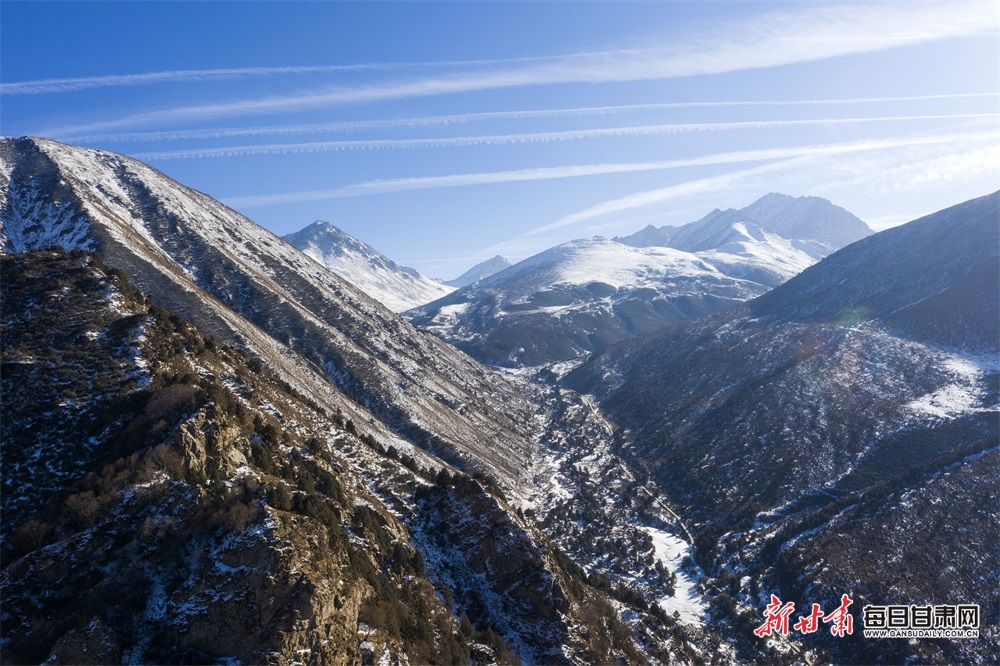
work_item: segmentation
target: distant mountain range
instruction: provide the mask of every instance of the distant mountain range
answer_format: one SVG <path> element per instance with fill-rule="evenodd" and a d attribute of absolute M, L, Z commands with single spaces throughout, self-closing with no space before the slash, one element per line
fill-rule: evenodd
<path fill-rule="evenodd" d="M 285 240 L 341 277 L 396 312 L 401 312 L 444 296 L 455 289 L 425 276 L 414 269 L 398 265 L 365 243 L 324 221 L 317 221 L 297 232 L 284 236 Z"/>
<path fill-rule="evenodd" d="M 665 246 L 692 252 L 715 249 L 724 246 L 732 236 L 734 225 L 743 223 L 744 228 L 756 228 L 785 239 L 817 259 L 872 233 L 870 228 L 856 216 L 820 197 L 793 197 L 778 193 L 769 193 L 743 209 L 714 210 L 700 220 L 678 227 L 671 226 L 655 227 L 651 224 L 637 233 L 614 240 L 636 247 Z M 737 236 L 732 240 L 741 241 L 746 239 Z"/>
<path fill-rule="evenodd" d="M 652 331 L 669 323 L 704 314 L 758 296 L 796 274 L 830 252 L 872 232 L 861 220 L 824 199 L 770 194 L 740 211 L 714 211 L 702 219 L 679 228 L 648 228 L 635 235 L 612 241 L 600 239 L 574 241 L 549 249 L 495 275 L 406 313 L 412 322 L 441 336 L 486 364 L 511 367 L 538 366 L 575 359 L 636 334 Z"/>

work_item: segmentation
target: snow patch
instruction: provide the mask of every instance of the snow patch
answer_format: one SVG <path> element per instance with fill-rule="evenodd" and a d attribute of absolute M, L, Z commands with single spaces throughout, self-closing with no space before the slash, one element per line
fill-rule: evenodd
<path fill-rule="evenodd" d="M 675 592 L 673 596 L 664 596 L 657 601 L 662 609 L 672 616 L 676 613 L 680 620 L 686 624 L 703 627 L 708 605 L 696 589 L 696 582 L 690 573 L 680 566 L 686 556 L 693 558 L 693 548 L 674 534 L 648 526 L 639 527 L 652 537 L 655 555 L 658 560 L 672 572 L 676 574 Z"/>
<path fill-rule="evenodd" d="M 953 381 L 906 404 L 907 410 L 921 416 L 942 419 L 952 419 L 982 409 L 983 389 L 981 383 L 984 374 L 988 372 L 996 372 L 1000 366 L 1000 360 L 995 356 L 982 356 L 968 357 L 949 354 L 942 359 L 939 367 L 952 377 Z"/>

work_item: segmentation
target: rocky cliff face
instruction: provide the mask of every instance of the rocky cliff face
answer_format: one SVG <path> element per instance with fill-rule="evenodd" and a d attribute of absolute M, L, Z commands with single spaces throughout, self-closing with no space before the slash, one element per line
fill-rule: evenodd
<path fill-rule="evenodd" d="M 155 306 L 92 255 L 45 251 L 3 259 L 4 505 L 3 541 L 5 618 L 2 637 L 6 661 L 113 662 L 211 661 L 232 657 L 246 663 L 289 663 L 296 659 L 352 664 L 362 658 L 357 622 L 382 574 L 397 581 L 414 574 L 419 557 L 409 544 L 407 529 L 383 508 L 381 524 L 361 523 L 356 516 L 380 505 L 347 462 L 332 451 L 331 441 L 364 445 L 341 426 L 318 427 L 327 414 L 240 352 L 201 334 L 180 318 Z M 390 632 L 375 633 L 375 644 L 402 653 L 408 645 Z M 442 617 L 452 618 L 431 593 L 417 595 Z M 426 649 L 448 649 L 450 634 Z M 381 547 L 395 539 L 395 560 Z M 40 420 L 62 424 L 58 429 L 43 427 Z"/>

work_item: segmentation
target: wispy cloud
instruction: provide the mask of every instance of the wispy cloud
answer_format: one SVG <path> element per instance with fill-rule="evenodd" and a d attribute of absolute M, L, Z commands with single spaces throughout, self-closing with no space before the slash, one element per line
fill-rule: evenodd
<path fill-rule="evenodd" d="M 839 154 L 962 141 L 978 141 L 995 139 L 994 132 L 967 132 L 963 133 L 792 147 L 728 152 L 687 159 L 633 163 L 577 165 L 492 172 L 377 180 L 329 189 L 223 198 L 225 204 L 242 209 L 274 205 L 345 198 L 393 192 L 503 183 L 535 181 L 737 163 L 795 158 L 804 155 Z M 563 218 L 529 233 L 538 233 L 611 212 L 644 205 L 647 197 L 655 197 L 656 190 L 610 201 Z"/>
<path fill-rule="evenodd" d="M 688 182 L 669 187 L 636 193 L 597 204 L 563 217 L 553 222 L 528 231 L 522 237 L 528 237 L 579 223 L 591 219 L 632 209 L 666 202 L 679 197 L 713 188 L 729 187 L 734 182 L 756 174 L 788 169 L 805 159 L 812 160 L 820 157 L 937 144 L 953 144 L 964 141 L 977 142 L 987 141 L 994 145 L 984 149 L 986 153 L 995 156 L 997 136 L 995 132 L 982 132 L 866 141 L 810 146 L 797 149 L 775 149 L 755 152 L 770 153 L 770 159 L 779 161 L 746 170 Z M 980 148 L 974 148 L 975 163 L 987 163 L 987 159 L 979 153 Z"/>
<path fill-rule="evenodd" d="M 878 195 L 888 195 L 925 189 L 931 187 L 939 187 L 983 175 L 992 174 L 995 184 L 1000 187 L 1000 145 L 994 141 L 993 145 L 966 148 L 942 155 L 914 159 L 886 168 L 873 168 L 868 170 L 863 177 L 852 177 L 815 185 L 813 190 L 817 192 L 839 191 L 863 189 Z M 994 134 L 994 139 L 1000 140 L 1000 136 Z"/>
<path fill-rule="evenodd" d="M 134 157 L 148 161 L 199 158 L 212 158 L 253 155 L 364 150 L 387 150 L 536 143 L 636 136 L 647 136 L 702 131 L 716 131 L 783 128 L 805 126 L 936 120 L 971 120 L 1000 118 L 997 114 L 952 114 L 946 115 L 894 116 L 859 118 L 834 118 L 712 123 L 694 123 L 636 126 L 545 132 L 435 138 L 333 141 L 311 142 L 291 144 L 268 144 L 136 153 Z"/>
<path fill-rule="evenodd" d="M 248 99 L 141 112 L 114 119 L 61 128 L 50 128 L 45 134 L 60 137 L 101 132 L 119 128 L 301 110 L 320 107 L 525 86 L 653 80 L 764 68 L 819 60 L 977 34 L 996 34 L 998 19 L 993 2 L 950 2 L 936 3 L 849 4 L 838 6 L 810 6 L 768 14 L 740 24 L 721 26 L 715 36 L 665 49 L 576 54 L 538 62 L 480 67 L 473 71 L 372 83 L 363 86 L 340 87 L 298 94 Z"/>

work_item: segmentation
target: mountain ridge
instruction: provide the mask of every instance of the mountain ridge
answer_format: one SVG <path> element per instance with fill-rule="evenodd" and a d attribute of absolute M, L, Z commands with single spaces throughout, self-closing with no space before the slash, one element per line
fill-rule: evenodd
<path fill-rule="evenodd" d="M 651 225 L 634 234 L 614 239 L 625 244 L 661 245 L 694 252 L 714 249 L 727 242 L 726 238 L 732 225 L 741 222 L 749 222 L 763 230 L 789 240 L 816 259 L 872 233 L 871 229 L 861 220 L 844 209 L 820 197 L 806 196 L 798 197 L 772 192 L 761 197 L 742 209 L 713 210 L 699 220 L 680 226 L 655 227 Z"/>
<path fill-rule="evenodd" d="M 62 238 L 69 246 L 100 251 L 106 262 L 130 275 L 136 286 L 224 342 L 238 341 L 283 370 L 286 380 L 300 384 L 319 403 L 328 401 L 329 387 L 376 416 L 378 427 L 458 460 L 466 442 L 491 442 L 497 429 L 507 434 L 503 443 L 480 449 L 511 481 L 521 474 L 533 450 L 528 416 L 512 419 L 510 414 L 530 414 L 531 408 L 512 386 L 440 341 L 411 327 L 370 297 L 269 232 L 207 196 L 184 187 L 139 162 L 109 153 L 67 146 L 46 140 L 6 139 L 0 144 L 5 198 L 0 204 L 4 250 L 27 249 Z M 453 411 L 458 405 L 466 405 L 463 415 Z"/>

